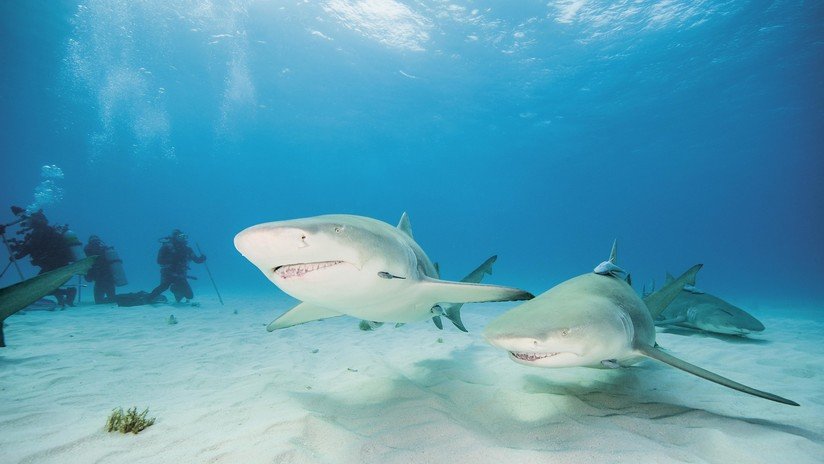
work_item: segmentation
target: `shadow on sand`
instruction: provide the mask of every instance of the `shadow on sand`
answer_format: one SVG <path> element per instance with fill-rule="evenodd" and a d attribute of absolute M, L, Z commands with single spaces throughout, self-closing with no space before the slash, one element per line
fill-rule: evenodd
<path fill-rule="evenodd" d="M 680 446 L 684 437 L 663 435 L 648 421 L 663 421 L 669 430 L 678 425 L 669 419 L 690 415 L 690 419 L 683 422 L 691 429 L 717 429 L 719 421 L 743 422 L 777 432 L 791 434 L 820 442 L 823 437 L 812 431 L 763 419 L 721 414 L 668 401 L 678 393 L 657 388 L 655 377 L 656 371 L 667 367 L 654 365 L 611 370 L 584 369 L 580 368 L 538 371 L 534 374 L 524 374 L 524 368 L 499 357 L 490 363 L 491 350 L 473 343 L 466 348 L 455 349 L 445 358 L 424 360 L 407 366 L 384 365 L 395 374 L 384 378 L 363 376 L 356 387 L 330 393 L 304 392 L 294 394 L 295 399 L 319 419 L 332 422 L 359 436 L 373 447 L 403 448 L 413 441 L 407 434 L 420 434 L 448 439 L 449 435 L 464 436 L 467 429 L 484 441 L 491 440 L 509 448 L 537 450 L 568 450 L 574 447 L 595 447 L 592 437 L 604 433 L 622 436 L 643 436 L 651 440 Z"/>

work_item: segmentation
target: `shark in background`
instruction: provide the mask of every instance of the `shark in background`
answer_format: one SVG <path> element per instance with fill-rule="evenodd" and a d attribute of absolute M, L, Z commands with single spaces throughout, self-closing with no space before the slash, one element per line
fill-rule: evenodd
<path fill-rule="evenodd" d="M 31 304 L 36 302 L 41 298 L 51 293 L 69 280 L 74 275 L 87 273 L 97 256 L 91 256 L 77 262 L 39 275 L 10 286 L 0 289 L 0 347 L 5 347 L 3 328 L 5 319 Z"/>
<path fill-rule="evenodd" d="M 239 252 L 256 266 L 273 283 L 286 293 L 302 302 L 273 321 L 266 329 L 271 331 L 326 318 L 349 315 L 366 321 L 408 323 L 445 316 L 460 329 L 465 330 L 460 317 L 460 307 L 444 306 L 445 303 L 459 304 L 463 303 L 526 300 L 534 296 L 518 288 L 440 280 L 438 270 L 414 239 L 408 216 L 404 212 L 397 227 L 375 219 L 352 215 L 327 215 L 308 218 L 265 223 L 247 228 L 236 235 L 234 242 Z"/>
<path fill-rule="evenodd" d="M 655 321 L 655 325 L 664 327 L 671 326 L 681 327 L 720 334 L 744 336 L 748 334 L 762 332 L 765 328 L 761 322 L 746 311 L 715 296 L 704 292 L 693 285 L 686 285 L 676 297 L 663 311 Z M 667 284 L 675 279 L 667 272 Z"/>
<path fill-rule="evenodd" d="M 512 361 L 529 366 L 554 368 L 575 367 L 618 368 L 632 365 L 646 358 L 650 358 L 727 387 L 752 395 L 789 405 L 799 406 L 794 401 L 744 385 L 689 363 L 669 354 L 658 347 L 653 321 L 687 284 L 694 285 L 695 277 L 702 265 L 694 266 L 659 290 L 642 300 L 626 281 L 624 271 L 617 266 L 617 247 L 614 243 L 609 261 L 601 264 L 592 272 L 565 281 L 533 299 L 519 305 L 491 321 L 485 329 L 484 336 L 490 344 L 507 351 Z"/>

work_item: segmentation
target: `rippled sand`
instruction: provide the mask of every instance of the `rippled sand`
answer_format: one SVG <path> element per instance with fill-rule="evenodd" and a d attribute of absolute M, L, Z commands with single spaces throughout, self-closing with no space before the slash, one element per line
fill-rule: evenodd
<path fill-rule="evenodd" d="M 803 405 L 796 409 L 732 391 L 652 361 L 624 370 L 538 369 L 515 364 L 479 338 L 483 325 L 511 304 L 470 305 L 463 310 L 469 335 L 450 327 L 440 332 L 430 323 L 408 324 L 398 329 L 388 325 L 371 332 L 360 331 L 356 319 L 336 318 L 267 334 L 264 326 L 293 303 L 284 299 L 227 295 L 225 307 L 206 298 L 200 308 L 166 305 L 151 307 L 84 306 L 56 312 L 34 311 L 8 318 L 6 329 L 7 348 L 0 349 L 0 447 L 3 463 L 190 463 L 482 463 L 679 462 L 816 463 L 824 461 L 824 325 L 801 314 L 778 318 L 756 313 L 769 329 L 761 336 L 748 340 L 661 332 L 658 342 L 676 355 L 744 383 L 791 398 Z M 103 427 L 112 408 L 148 406 L 157 423 L 138 435 L 107 433 Z M 166 324 L 171 313 L 180 323 Z"/>

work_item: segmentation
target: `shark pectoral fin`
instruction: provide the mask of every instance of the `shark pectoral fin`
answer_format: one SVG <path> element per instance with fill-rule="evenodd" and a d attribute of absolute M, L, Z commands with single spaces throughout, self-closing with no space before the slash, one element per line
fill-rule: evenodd
<path fill-rule="evenodd" d="M 451 303 L 489 302 L 529 300 L 535 297 L 531 293 L 515 288 L 499 286 L 468 283 L 463 283 L 433 279 L 426 277 L 420 282 L 421 290 L 427 300 L 436 302 Z"/>
<path fill-rule="evenodd" d="M 679 316 L 674 318 L 670 319 L 656 321 L 654 322 L 655 326 L 661 326 L 677 324 L 681 323 L 687 320 L 685 316 Z"/>
<path fill-rule="evenodd" d="M 788 405 L 799 406 L 799 404 L 791 400 L 766 392 L 752 388 L 729 379 L 694 365 L 668 354 L 657 348 L 647 346 L 636 348 L 640 353 L 648 357 L 716 383 L 748 394 Z"/>
<path fill-rule="evenodd" d="M 272 322 L 267 327 L 267 331 L 271 332 L 275 330 L 289 327 L 312 321 L 341 316 L 342 313 L 303 302 L 283 314 Z"/>
<path fill-rule="evenodd" d="M 443 324 L 440 316 L 435 316 L 432 318 L 433 322 L 438 329 L 443 330 Z"/>

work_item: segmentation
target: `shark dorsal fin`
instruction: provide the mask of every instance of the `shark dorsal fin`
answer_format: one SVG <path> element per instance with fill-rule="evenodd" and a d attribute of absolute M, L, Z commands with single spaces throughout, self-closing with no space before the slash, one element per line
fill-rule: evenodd
<path fill-rule="evenodd" d="M 402 215 L 397 228 L 403 232 L 411 238 L 414 238 L 413 235 L 410 221 L 408 216 L 405 211 Z"/>
<path fill-rule="evenodd" d="M 665 284 L 660 290 L 645 297 L 643 300 L 649 310 L 653 320 L 658 319 L 661 314 L 664 310 L 678 295 L 686 284 L 694 285 L 697 272 L 701 269 L 702 265 L 698 264 L 692 267 L 679 277 Z"/>
<path fill-rule="evenodd" d="M 676 279 L 674 277 L 671 273 L 667 272 L 666 273 L 665 280 L 665 284 L 666 284 Z"/>
<path fill-rule="evenodd" d="M 616 264 L 617 258 L 617 239 L 614 239 L 611 250 L 609 260 L 610 263 Z"/>

